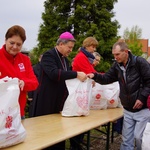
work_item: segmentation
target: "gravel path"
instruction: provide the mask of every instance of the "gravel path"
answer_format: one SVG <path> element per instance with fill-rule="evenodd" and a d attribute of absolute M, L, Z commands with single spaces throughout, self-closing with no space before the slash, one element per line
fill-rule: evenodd
<path fill-rule="evenodd" d="M 90 150 L 106 150 L 106 135 L 103 134 L 97 131 L 93 131 L 95 132 L 91 132 L 90 139 Z M 122 136 L 119 134 L 115 134 L 114 132 L 114 136 L 113 143 L 111 143 L 111 138 L 110 141 L 109 150 L 120 150 L 121 140 L 122 142 Z M 86 138 L 83 139 L 85 139 L 84 143 L 86 143 Z M 86 150 L 86 147 L 84 147 L 83 150 Z"/>
<path fill-rule="evenodd" d="M 92 130 L 90 134 L 90 150 L 106 150 L 106 135 L 103 134 L 95 130 Z M 119 134 L 116 135 L 115 133 L 114 136 L 113 143 L 111 143 L 111 138 L 110 141 L 109 150 L 120 150 L 121 140 L 122 142 L 122 136 Z M 85 145 L 82 144 L 82 150 L 86 150 L 87 149 Z M 84 139 L 84 143 L 88 143 L 86 142 L 87 138 L 85 133 Z M 69 150 L 69 145 L 66 147 L 66 150 Z M 69 141 L 67 142 L 69 143 Z"/>
<path fill-rule="evenodd" d="M 103 138 L 97 139 L 96 138 L 92 141 L 91 139 L 91 145 L 90 150 L 106 150 L 106 142 L 105 137 L 101 136 Z M 119 136 L 114 137 L 114 142 L 112 143 L 110 143 L 109 147 L 110 146 L 109 150 L 120 150 L 120 146 L 122 139 L 121 140 L 121 135 L 117 135 Z"/>

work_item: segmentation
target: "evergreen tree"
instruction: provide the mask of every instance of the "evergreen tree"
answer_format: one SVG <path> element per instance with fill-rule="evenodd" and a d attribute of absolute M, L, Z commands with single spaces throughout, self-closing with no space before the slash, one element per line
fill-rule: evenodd
<path fill-rule="evenodd" d="M 33 50 L 36 55 L 39 55 L 49 49 L 50 49 L 55 46 L 56 41 L 61 33 L 67 31 L 72 32 L 72 33 L 77 41 L 74 48 L 74 52 L 70 55 L 70 60 L 74 57 L 79 47 L 81 47 L 84 39 L 89 36 L 94 36 L 99 42 L 99 46 L 97 50 L 101 55 L 103 58 L 101 63 L 98 68 L 98 71 L 106 71 L 110 66 L 112 62 L 111 59 L 113 58 L 111 54 L 111 50 L 112 46 L 117 39 L 118 39 L 117 34 L 117 30 L 120 26 L 116 20 L 112 20 L 114 16 L 114 11 L 113 13 L 114 4 L 119 0 L 63 0 L 46 0 L 44 3 L 45 10 L 42 14 L 43 23 L 40 26 L 38 37 L 38 47 Z"/>

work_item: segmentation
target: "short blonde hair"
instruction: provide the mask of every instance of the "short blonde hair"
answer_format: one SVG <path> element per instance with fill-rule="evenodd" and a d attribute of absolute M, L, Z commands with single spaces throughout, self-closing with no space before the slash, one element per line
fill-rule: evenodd
<path fill-rule="evenodd" d="M 83 42 L 82 46 L 84 47 L 88 47 L 92 45 L 97 47 L 98 46 L 98 42 L 95 37 L 87 37 Z"/>

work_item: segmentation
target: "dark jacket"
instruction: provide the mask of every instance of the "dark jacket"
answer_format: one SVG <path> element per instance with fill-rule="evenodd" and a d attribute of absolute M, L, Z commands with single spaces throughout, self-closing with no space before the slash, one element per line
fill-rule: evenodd
<path fill-rule="evenodd" d="M 41 65 L 40 67 L 40 62 L 36 63 L 38 64 L 33 65 L 33 69 L 34 73 L 36 75 L 38 82 L 39 80 L 39 76 Z M 37 90 L 32 91 L 28 92 L 28 98 L 34 98 L 34 92 Z"/>
<path fill-rule="evenodd" d="M 129 51 L 129 56 L 128 65 L 126 69 L 126 75 L 125 73 L 126 78 L 126 82 L 123 76 L 123 72 L 120 67 L 121 64 L 119 64 L 116 62 L 115 61 L 109 71 L 103 75 L 95 74 L 94 79 L 95 81 L 100 83 L 101 84 L 108 84 L 117 81 L 119 81 L 120 89 L 120 96 L 121 102 L 124 108 L 129 111 L 134 112 L 135 112 L 147 107 L 146 102 L 147 104 L 147 98 L 150 93 L 150 66 L 148 62 L 143 58 L 141 57 L 137 57 L 135 62 L 135 57 L 137 56 L 132 55 Z M 140 109 L 133 109 L 133 107 L 137 99 L 138 99 L 143 102 L 143 107 Z M 137 69 L 138 67 L 139 71 Z"/>
<path fill-rule="evenodd" d="M 35 105 L 34 104 L 37 97 L 38 87 L 37 89 L 33 91 L 29 91 L 28 94 L 28 99 L 31 99 L 32 97 L 32 101 L 28 101 L 29 109 L 28 108 L 29 113 L 29 117 L 33 117 L 33 113 L 35 113 L 33 111 L 35 108 L 34 109 Z M 39 83 L 40 77 L 40 72 L 41 66 L 39 61 L 37 64 L 33 65 L 33 70 L 35 75 L 36 75 L 38 81 Z"/>
<path fill-rule="evenodd" d="M 68 95 L 68 91 L 65 82 L 65 80 L 75 78 L 77 77 L 77 72 L 69 70 L 69 63 L 67 59 L 68 58 L 65 58 L 65 62 L 67 69 L 67 71 L 63 68 L 61 60 L 60 61 L 61 56 L 60 53 L 58 58 L 58 54 L 55 49 L 54 49 L 47 51 L 42 57 L 41 63 L 40 78 L 37 97 L 34 106 L 35 104 L 34 112 L 34 116 L 38 116 L 55 113 L 59 113 L 62 109 L 65 101 Z"/>

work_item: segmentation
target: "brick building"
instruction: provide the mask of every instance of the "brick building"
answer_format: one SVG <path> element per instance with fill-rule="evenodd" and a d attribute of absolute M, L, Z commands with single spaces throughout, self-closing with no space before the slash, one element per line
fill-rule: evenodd
<path fill-rule="evenodd" d="M 143 53 L 146 53 L 148 57 L 149 55 L 150 57 L 150 53 L 149 40 L 147 39 L 140 39 L 140 43 L 142 44 L 142 49 Z"/>

